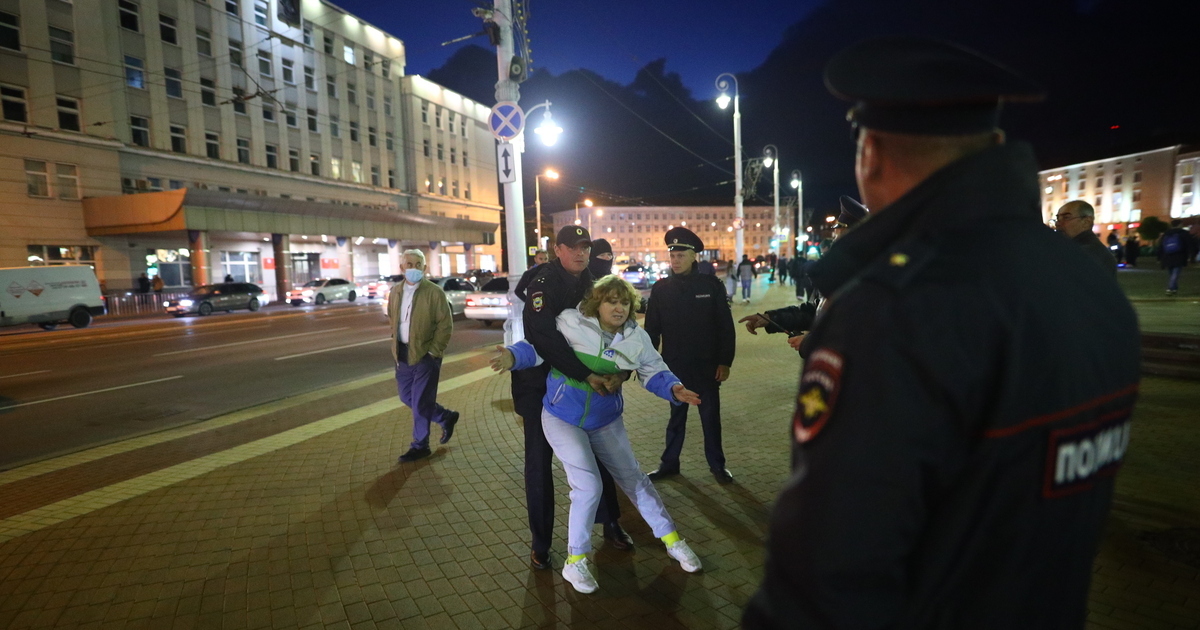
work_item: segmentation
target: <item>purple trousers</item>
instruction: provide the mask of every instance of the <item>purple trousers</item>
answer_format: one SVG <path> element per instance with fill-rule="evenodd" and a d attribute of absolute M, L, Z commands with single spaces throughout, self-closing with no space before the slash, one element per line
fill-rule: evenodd
<path fill-rule="evenodd" d="M 409 365 L 404 361 L 407 348 L 401 343 L 401 361 L 396 365 L 395 374 L 399 396 L 402 402 L 412 410 L 413 420 L 413 440 L 410 447 L 417 449 L 427 449 L 429 440 L 430 422 L 442 424 L 445 417 L 449 412 L 436 401 L 438 384 L 442 359 L 427 354 L 414 364 Z"/>

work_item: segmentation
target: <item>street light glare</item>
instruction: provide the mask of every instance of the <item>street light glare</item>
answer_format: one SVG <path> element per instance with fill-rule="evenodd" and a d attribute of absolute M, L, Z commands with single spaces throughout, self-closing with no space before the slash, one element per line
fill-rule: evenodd
<path fill-rule="evenodd" d="M 556 143 L 563 129 L 555 124 L 548 109 L 543 113 L 543 119 L 540 125 L 534 130 L 542 140 L 545 145 L 552 146 Z"/>
<path fill-rule="evenodd" d="M 595 211 L 595 215 L 601 217 L 604 215 L 604 211 L 602 209 L 598 209 Z"/>
<path fill-rule="evenodd" d="M 731 97 L 726 93 L 722 93 L 716 100 L 718 106 L 722 109 L 726 109 L 731 101 Z"/>
<path fill-rule="evenodd" d="M 552 169 L 546 169 L 542 176 L 551 179 L 558 179 L 560 176 L 558 172 Z"/>
<path fill-rule="evenodd" d="M 790 183 L 792 188 L 797 189 L 800 187 L 800 183 L 801 183 L 799 179 L 792 179 Z"/>
<path fill-rule="evenodd" d="M 768 156 L 768 157 L 764 158 L 763 164 L 765 168 L 772 168 L 772 167 L 774 163 L 774 159 L 773 158 Z"/>

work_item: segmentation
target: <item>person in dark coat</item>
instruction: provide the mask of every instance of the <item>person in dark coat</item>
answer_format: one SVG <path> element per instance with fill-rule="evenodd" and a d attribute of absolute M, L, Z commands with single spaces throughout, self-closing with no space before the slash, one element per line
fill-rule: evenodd
<path fill-rule="evenodd" d="M 1141 246 L 1137 236 L 1132 234 L 1127 237 L 1124 247 L 1125 247 L 1125 258 L 1127 266 L 1132 267 L 1136 267 L 1137 260 L 1140 255 Z"/>
<path fill-rule="evenodd" d="M 1055 221 L 1055 229 L 1080 245 L 1086 254 L 1093 260 L 1115 276 L 1117 268 L 1117 261 L 1111 250 L 1103 243 L 1093 231 L 1095 212 L 1092 205 L 1082 200 L 1074 200 L 1062 205 L 1057 211 Z"/>
<path fill-rule="evenodd" d="M 146 294 L 150 292 L 152 283 L 146 273 L 142 273 L 138 279 L 137 277 L 137 292 L 141 294 Z"/>
<path fill-rule="evenodd" d="M 555 319 L 564 309 L 577 307 L 594 281 L 589 269 L 591 240 L 587 230 L 571 225 L 559 231 L 554 249 L 556 260 L 535 266 L 533 277 L 524 289 L 523 325 L 527 339 L 544 360 L 542 365 L 512 372 L 512 392 L 515 410 L 523 419 L 525 444 L 525 484 L 528 515 L 532 539 L 530 562 L 534 569 L 550 569 L 549 549 L 553 539 L 554 499 L 552 464 L 553 452 L 542 430 L 542 402 L 546 392 L 546 377 L 552 367 L 577 380 L 594 382 L 596 387 L 615 390 L 621 385 L 593 374 L 580 361 L 556 326 Z M 620 513 L 614 481 L 602 464 L 600 468 L 603 491 L 595 521 L 602 524 L 605 539 L 617 549 L 632 550 L 632 540 L 617 523 Z"/>
<path fill-rule="evenodd" d="M 1107 246 L 1112 253 L 1118 266 L 1120 266 L 1124 259 L 1124 250 L 1121 244 L 1120 238 L 1116 230 L 1111 230 L 1106 240 Z"/>
<path fill-rule="evenodd" d="M 549 261 L 548 253 L 544 250 L 537 250 L 534 257 L 533 265 L 523 273 L 514 290 L 514 294 L 523 302 L 527 301 L 526 294 L 526 290 L 539 271 L 541 266 L 545 264 Z"/>
<path fill-rule="evenodd" d="M 832 57 L 825 80 L 833 94 L 856 103 L 849 115 L 857 134 L 855 178 L 872 217 L 846 233 L 810 271 L 828 302 L 801 347 L 804 359 L 792 422 L 793 475 L 777 498 L 771 518 L 763 583 L 744 611 L 743 628 L 1084 629 L 1093 563 L 1111 504 L 1115 475 L 1129 444 L 1130 421 L 1139 381 L 1139 337 L 1135 313 L 1110 273 L 1042 223 L 1036 159 L 1025 143 L 1007 142 L 997 126 L 1001 102 L 1038 97 L 1041 90 L 1006 68 L 972 51 L 934 39 L 898 36 L 865 40 Z"/>
<path fill-rule="evenodd" d="M 1176 219 L 1171 222 L 1171 227 L 1159 238 L 1158 258 L 1163 268 L 1168 270 L 1168 285 L 1165 294 L 1172 297 L 1177 294 L 1179 278 L 1183 268 L 1189 264 L 1196 254 L 1196 241 L 1188 231 L 1181 227 L 1181 220 Z"/>
<path fill-rule="evenodd" d="M 729 483 L 733 477 L 727 469 L 722 445 L 719 386 L 728 378 L 735 352 L 735 332 L 729 304 L 724 298 L 725 288 L 717 277 L 699 273 L 695 261 L 697 252 L 703 251 L 703 243 L 696 234 L 682 226 L 667 231 L 665 238 L 670 257 L 672 274 L 653 286 L 645 320 L 645 329 L 655 347 L 661 346 L 661 353 L 668 366 L 687 388 L 700 396 L 699 412 L 704 436 L 705 456 L 710 470 L 720 483 Z M 658 468 L 648 475 L 655 481 L 678 474 L 689 405 L 671 405 L 666 434 L 666 445 Z"/>
<path fill-rule="evenodd" d="M 591 257 L 587 267 L 591 273 L 593 280 L 597 280 L 612 273 L 613 259 L 614 258 L 611 244 L 605 239 L 596 239 L 591 242 Z"/>

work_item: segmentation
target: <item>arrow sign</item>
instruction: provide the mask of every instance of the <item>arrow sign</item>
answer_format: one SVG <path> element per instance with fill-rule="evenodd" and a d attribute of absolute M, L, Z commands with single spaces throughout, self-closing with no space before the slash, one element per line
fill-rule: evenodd
<path fill-rule="evenodd" d="M 497 165 L 500 184 L 516 182 L 515 156 L 515 152 L 511 144 L 506 142 L 502 142 L 497 145 Z"/>

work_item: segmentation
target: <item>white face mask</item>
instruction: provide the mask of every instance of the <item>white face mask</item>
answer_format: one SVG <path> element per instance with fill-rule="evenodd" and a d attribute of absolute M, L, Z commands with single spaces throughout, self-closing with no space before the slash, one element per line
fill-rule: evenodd
<path fill-rule="evenodd" d="M 419 282 L 423 279 L 424 275 L 423 271 L 419 269 L 407 269 L 404 274 L 406 279 L 409 283 L 415 284 Z"/>

